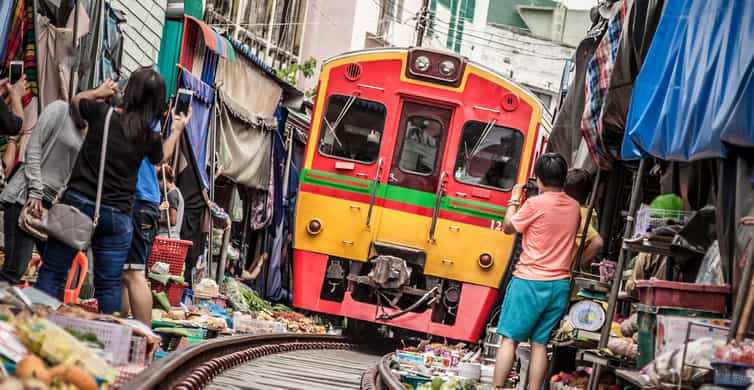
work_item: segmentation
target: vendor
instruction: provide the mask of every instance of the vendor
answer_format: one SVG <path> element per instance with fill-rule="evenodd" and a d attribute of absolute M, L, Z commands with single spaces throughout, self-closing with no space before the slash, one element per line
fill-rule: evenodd
<path fill-rule="evenodd" d="M 585 245 L 579 266 L 579 270 L 584 273 L 591 273 L 592 269 L 591 265 L 593 261 L 599 254 L 603 246 L 603 240 L 599 233 L 597 222 L 598 220 L 596 212 L 593 210 L 585 238 L 583 237 L 584 227 L 586 223 L 589 210 L 587 204 L 593 183 L 592 175 L 587 171 L 583 169 L 571 169 L 568 173 L 564 190 L 566 194 L 577 201 L 580 206 L 580 214 L 581 222 L 576 237 L 574 249 L 574 256 L 576 256 L 580 245 L 583 239 Z"/>

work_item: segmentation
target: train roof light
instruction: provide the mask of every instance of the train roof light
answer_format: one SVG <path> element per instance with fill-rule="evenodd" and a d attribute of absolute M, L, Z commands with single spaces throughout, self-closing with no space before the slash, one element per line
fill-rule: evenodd
<path fill-rule="evenodd" d="M 430 68 L 431 62 L 429 58 L 425 56 L 418 56 L 414 62 L 414 65 L 416 69 L 422 72 L 426 72 Z"/>

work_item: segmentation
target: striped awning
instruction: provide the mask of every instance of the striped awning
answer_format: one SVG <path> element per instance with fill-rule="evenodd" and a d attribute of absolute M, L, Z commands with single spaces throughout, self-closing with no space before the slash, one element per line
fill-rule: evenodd
<path fill-rule="evenodd" d="M 233 47 L 228 40 L 221 35 L 208 25 L 200 20 L 188 15 L 185 15 L 185 29 L 195 28 L 201 33 L 206 47 L 217 54 L 217 55 L 230 61 L 235 60 L 235 53 Z"/>

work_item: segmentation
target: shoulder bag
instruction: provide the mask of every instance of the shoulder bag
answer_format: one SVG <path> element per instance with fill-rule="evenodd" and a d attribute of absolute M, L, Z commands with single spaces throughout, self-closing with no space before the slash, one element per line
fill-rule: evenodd
<path fill-rule="evenodd" d="M 48 212 L 46 227 L 49 235 L 71 247 L 80 251 L 86 250 L 89 246 L 100 216 L 100 211 L 103 182 L 108 136 L 113 108 L 110 108 L 106 115 L 104 126 L 98 177 L 94 217 L 91 218 L 76 207 L 59 202 L 55 202 Z"/>

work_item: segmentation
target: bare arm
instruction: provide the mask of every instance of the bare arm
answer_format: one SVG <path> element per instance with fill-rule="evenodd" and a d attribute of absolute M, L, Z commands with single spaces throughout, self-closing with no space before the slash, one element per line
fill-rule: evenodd
<path fill-rule="evenodd" d="M 518 184 L 520 185 L 515 185 L 511 193 L 511 196 L 506 213 L 503 225 L 503 232 L 509 235 L 516 234 L 517 232 L 512 222 L 512 218 L 515 216 L 519 209 L 521 197 L 524 185 Z"/>
<path fill-rule="evenodd" d="M 174 110 L 172 113 L 172 119 L 170 135 L 163 143 L 163 158 L 162 163 L 166 163 L 172 156 L 175 150 L 177 143 L 181 136 L 181 135 L 188 124 L 192 113 L 190 107 L 188 114 L 176 114 Z"/>
<path fill-rule="evenodd" d="M 598 235 L 591 239 L 583 251 L 581 259 L 581 263 L 586 265 L 590 265 L 593 259 L 598 256 L 601 251 L 604 244 L 602 238 Z"/>
<path fill-rule="evenodd" d="M 105 82 L 95 89 L 80 92 L 72 97 L 71 104 L 78 113 L 80 101 L 85 99 L 90 100 L 104 99 L 113 95 L 117 92 L 117 84 L 112 80 L 106 80 Z"/>

